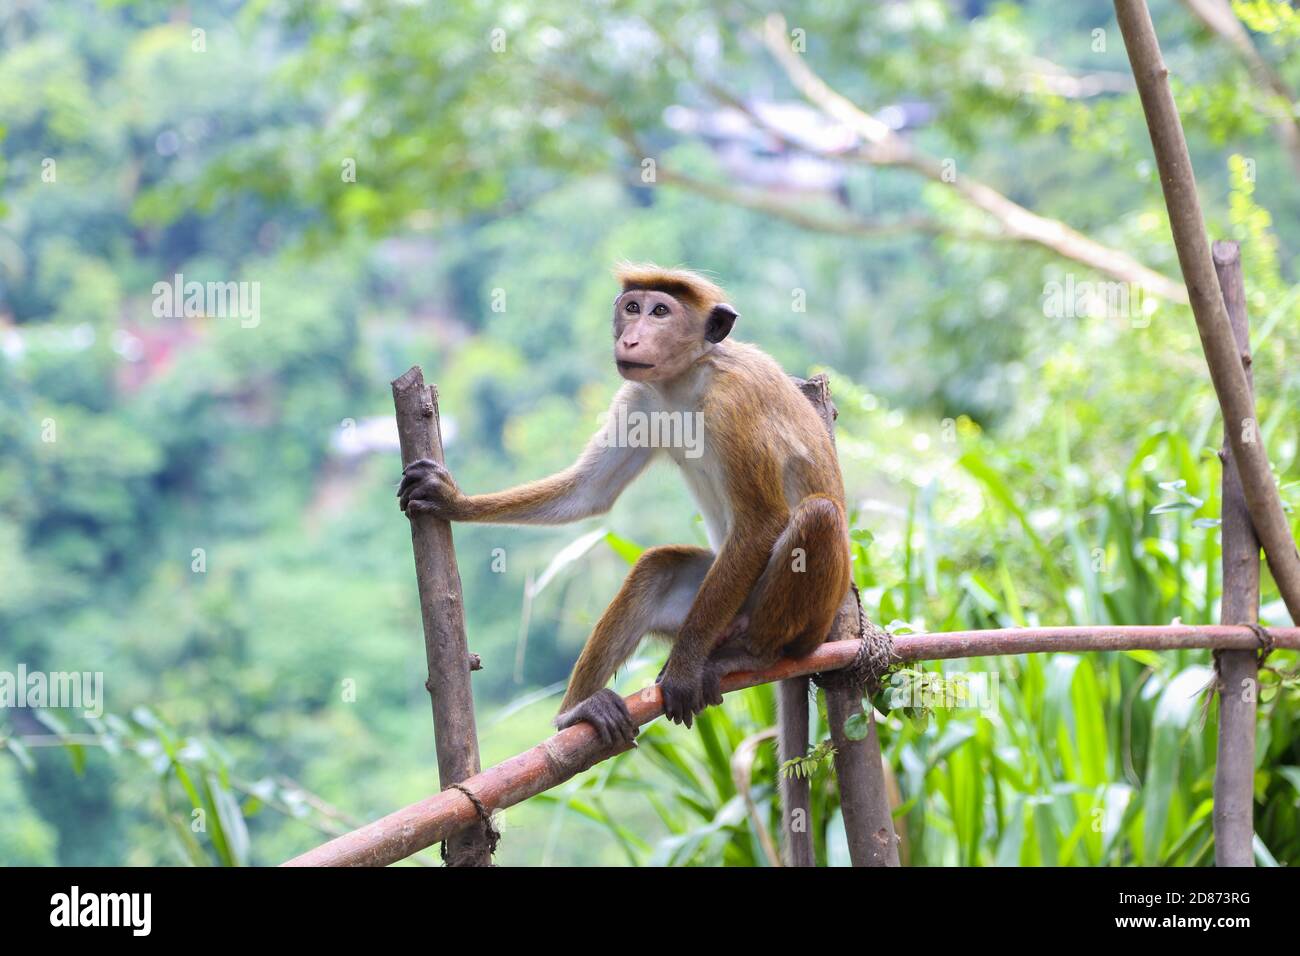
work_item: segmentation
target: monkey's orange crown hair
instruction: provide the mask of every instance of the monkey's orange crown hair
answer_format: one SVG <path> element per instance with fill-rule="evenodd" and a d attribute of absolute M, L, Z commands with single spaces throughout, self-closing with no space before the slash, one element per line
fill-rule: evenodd
<path fill-rule="evenodd" d="M 706 311 L 714 305 L 726 301 L 726 295 L 720 287 L 699 273 L 681 268 L 664 268 L 652 263 L 635 263 L 623 261 L 615 265 L 614 274 L 625 292 L 635 290 L 651 290 L 664 292 L 681 300 L 698 311 Z"/>

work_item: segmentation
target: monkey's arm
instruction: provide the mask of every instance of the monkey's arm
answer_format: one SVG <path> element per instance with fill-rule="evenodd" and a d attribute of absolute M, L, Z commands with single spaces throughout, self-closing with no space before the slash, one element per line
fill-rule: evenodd
<path fill-rule="evenodd" d="M 466 515 L 461 520 L 486 522 L 556 524 L 570 522 L 608 511 L 622 492 L 644 469 L 651 459 L 653 449 L 600 446 L 598 435 L 588 446 L 574 465 L 555 475 L 497 493 L 470 496 L 465 501 Z"/>
<path fill-rule="evenodd" d="M 398 493 L 401 509 L 410 513 L 429 513 L 449 520 L 517 524 L 559 524 L 607 512 L 621 493 L 649 463 L 655 450 L 649 447 L 627 447 L 610 439 L 605 428 L 594 435 L 575 463 L 559 473 L 500 492 L 469 496 L 463 495 L 444 466 L 425 458 L 407 465 Z M 616 397 L 610 415 L 616 415 L 621 404 L 634 411 L 635 396 L 623 388 Z"/>

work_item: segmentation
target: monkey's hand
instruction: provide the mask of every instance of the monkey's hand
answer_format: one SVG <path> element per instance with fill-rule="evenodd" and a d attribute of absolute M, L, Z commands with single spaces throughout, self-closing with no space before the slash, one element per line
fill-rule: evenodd
<path fill-rule="evenodd" d="M 625 701 L 613 690 L 605 687 L 574 707 L 556 717 L 555 724 L 557 728 L 563 729 L 583 721 L 590 723 L 596 730 L 603 744 L 609 746 L 616 743 L 635 745 L 634 739 L 637 733 L 637 727 L 630 715 Z"/>
<path fill-rule="evenodd" d="M 722 703 L 719 674 L 716 669 L 707 663 L 695 665 L 675 659 L 671 653 L 668 661 L 657 680 L 661 692 L 665 714 L 670 721 L 692 727 L 694 719 L 705 707 Z"/>
<path fill-rule="evenodd" d="M 441 464 L 430 459 L 419 459 L 406 466 L 397 493 L 400 508 L 410 516 L 428 514 L 447 520 L 457 520 L 465 516 L 465 499 L 448 470 Z"/>

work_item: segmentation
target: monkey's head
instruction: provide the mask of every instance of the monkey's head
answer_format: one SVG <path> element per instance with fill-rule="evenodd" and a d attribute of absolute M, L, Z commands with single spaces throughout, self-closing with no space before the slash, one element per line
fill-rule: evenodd
<path fill-rule="evenodd" d="M 682 374 L 698 359 L 730 333 L 738 314 L 725 300 L 723 290 L 699 274 L 684 269 L 665 269 L 649 264 L 621 264 L 614 270 L 623 290 L 614 303 L 613 327 L 615 342 L 615 360 L 620 373 L 626 379 L 639 382 L 669 381 Z"/>

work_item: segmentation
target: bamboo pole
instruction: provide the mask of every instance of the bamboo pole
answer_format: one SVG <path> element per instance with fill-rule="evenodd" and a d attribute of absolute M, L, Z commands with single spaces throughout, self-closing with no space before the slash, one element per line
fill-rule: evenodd
<path fill-rule="evenodd" d="M 863 739 L 855 740 L 847 736 L 846 725 L 851 718 L 864 713 L 861 688 L 852 686 L 827 686 L 825 690 L 826 707 L 843 818 L 850 860 L 854 867 L 896 867 L 900 865 L 898 842 L 894 827 L 874 711 L 866 712 L 867 733 Z M 857 592 L 851 592 L 838 613 L 834 632 L 842 643 L 857 644 L 859 616 Z"/>
<path fill-rule="evenodd" d="M 1218 656 L 1220 706 L 1214 791 L 1215 860 L 1217 866 L 1254 866 L 1253 819 L 1258 656 L 1254 650 L 1221 651 Z M 1260 589 L 1260 547 L 1247 510 L 1230 443 L 1225 439 L 1220 455 L 1222 462 L 1222 583 L 1221 622 L 1227 624 L 1257 624 Z M 1215 242 L 1212 251 L 1218 278 L 1247 380 L 1251 383 L 1248 321 L 1239 247 L 1233 242 Z"/>
<path fill-rule="evenodd" d="M 431 698 L 440 786 L 446 789 L 479 773 L 480 766 L 470 674 L 471 663 L 466 636 L 461 584 L 449 522 L 427 515 L 411 515 L 410 522 L 428 668 L 427 689 Z M 425 387 L 421 368 L 415 366 L 391 383 L 403 466 L 424 457 L 443 462 L 436 387 Z M 478 826 L 448 835 L 445 855 L 449 866 L 487 866 L 492 864 L 485 826 Z"/>
<path fill-rule="evenodd" d="M 864 714 L 861 687 L 832 685 L 824 689 L 827 713 L 842 814 L 851 862 L 854 867 L 899 866 L 898 842 L 894 828 L 877 728 L 873 709 L 865 713 L 868 733 L 861 739 L 851 739 L 846 732 L 846 724 L 852 717 Z M 832 633 L 836 643 L 858 644 L 859 607 L 857 593 L 851 591 L 840 608 Z"/>
<path fill-rule="evenodd" d="M 883 781 L 883 768 L 877 727 L 873 714 L 869 717 L 867 737 L 860 741 L 851 740 L 845 733 L 845 725 L 850 718 L 863 710 L 860 698 L 839 689 L 827 692 L 826 702 L 831 741 L 835 749 L 836 772 L 841 792 L 841 811 L 843 816 L 850 859 L 854 867 L 900 867 L 898 840 L 893 825 L 892 812 L 887 790 L 876 781 Z M 844 760 L 842 754 L 852 754 L 859 749 L 864 757 Z M 845 802 L 843 794 L 847 793 L 860 795 Z M 872 764 L 866 759 L 875 754 L 877 760 Z"/>
<path fill-rule="evenodd" d="M 1145 0 L 1114 0 L 1115 9 L 1146 117 L 1182 273 L 1241 482 L 1244 499 L 1273 576 L 1293 622 L 1300 622 L 1300 559 L 1257 428 L 1252 390 L 1244 371 L 1210 253 L 1193 172 L 1178 111 L 1172 95 L 1154 27 Z"/>
<path fill-rule="evenodd" d="M 844 726 L 851 716 L 862 714 L 862 687 L 829 685 L 824 689 L 842 815 L 852 866 L 899 866 L 898 842 L 894 831 L 881 751 L 873 712 L 865 714 L 869 732 L 860 740 L 849 739 Z M 801 390 L 817 410 L 834 443 L 834 423 L 837 413 L 830 396 L 828 379 L 824 374 L 799 383 Z M 851 589 L 842 602 L 829 637 L 832 642 L 859 638 L 860 610 L 856 590 Z"/>
<path fill-rule="evenodd" d="M 1171 625 L 1163 626 L 1068 627 L 974 631 L 895 636 L 895 657 L 901 661 L 952 659 L 1021 653 L 1201 649 L 1211 648 L 1247 650 L 1257 647 L 1255 632 L 1244 626 L 1211 625 L 1205 626 Z M 285 866 L 379 866 L 396 862 L 478 821 L 475 805 L 461 791 L 445 790 L 289 860 Z M 489 811 L 506 808 L 553 787 L 626 748 L 612 750 L 601 745 L 593 728 L 585 722 L 566 729 L 528 750 L 462 782 Z M 784 660 L 763 671 L 732 674 L 722 680 L 724 694 L 760 684 L 842 668 L 856 659 L 858 640 L 826 643 L 805 658 Z M 653 685 L 625 698 L 632 719 L 640 726 L 663 714 L 659 689 Z M 1300 649 L 1300 627 L 1271 629 L 1277 648 Z"/>
<path fill-rule="evenodd" d="M 782 860 L 785 866 L 810 867 L 815 865 L 811 812 L 811 781 L 807 776 L 790 773 L 782 776 L 779 782 L 783 838 Z M 781 763 L 807 755 L 810 713 L 809 700 L 809 680 L 806 675 L 781 681 L 777 686 L 778 754 Z"/>

